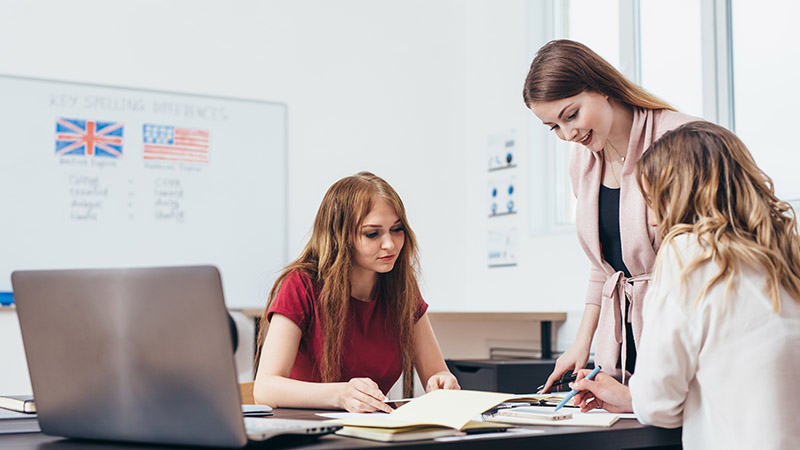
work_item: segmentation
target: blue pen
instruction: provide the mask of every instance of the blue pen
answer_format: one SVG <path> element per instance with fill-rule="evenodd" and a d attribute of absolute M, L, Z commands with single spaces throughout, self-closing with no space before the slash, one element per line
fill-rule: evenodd
<path fill-rule="evenodd" d="M 562 400 L 556 407 L 554 411 L 556 412 L 560 409 L 580 391 L 576 390 L 577 389 L 572 389 Z M 598 374 L 601 369 L 601 366 L 597 366 L 584 378 L 591 380 Z"/>

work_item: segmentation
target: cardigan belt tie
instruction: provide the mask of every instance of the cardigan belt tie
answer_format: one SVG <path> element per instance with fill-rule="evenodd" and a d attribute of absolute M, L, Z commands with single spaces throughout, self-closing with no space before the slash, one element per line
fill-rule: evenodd
<path fill-rule="evenodd" d="M 620 356 L 621 360 L 621 369 L 622 383 L 625 384 L 626 374 L 627 344 L 627 333 L 625 321 L 623 321 L 623 317 L 627 317 L 627 322 L 630 322 L 632 315 L 637 304 L 634 300 L 634 293 L 633 284 L 642 281 L 650 281 L 651 277 L 651 273 L 647 273 L 628 278 L 622 271 L 617 271 L 608 278 L 603 287 L 602 292 L 602 301 L 601 308 L 606 309 L 610 308 L 614 312 L 615 332 L 615 339 L 618 344 L 621 344 Z M 625 303 L 621 300 L 627 297 L 629 300 L 629 307 L 626 316 Z"/>

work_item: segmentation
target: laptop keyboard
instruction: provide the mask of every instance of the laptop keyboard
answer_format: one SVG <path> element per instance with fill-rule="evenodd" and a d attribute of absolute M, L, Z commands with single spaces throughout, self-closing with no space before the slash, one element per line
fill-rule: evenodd
<path fill-rule="evenodd" d="M 331 425 L 321 421 L 293 419 L 271 418 L 254 418 L 244 417 L 244 423 L 246 432 L 249 438 L 255 440 L 264 440 L 278 435 L 287 434 L 313 435 L 330 433 L 340 428 L 340 426 Z"/>

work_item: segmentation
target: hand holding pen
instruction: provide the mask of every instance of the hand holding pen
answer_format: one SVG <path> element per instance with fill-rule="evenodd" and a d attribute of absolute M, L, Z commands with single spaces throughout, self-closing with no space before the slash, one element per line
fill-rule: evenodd
<path fill-rule="evenodd" d="M 587 365 L 590 353 L 591 336 L 587 339 L 578 339 L 576 336 L 576 341 L 557 359 L 553 371 L 548 378 L 542 389 L 542 393 L 550 392 L 552 385 L 560 379 L 566 374 L 570 376 Z"/>
<path fill-rule="evenodd" d="M 581 392 L 574 387 L 559 403 L 555 408 L 555 413 L 570 401 L 575 396 Z M 585 375 L 585 379 L 591 380 L 600 372 L 601 368 L 598 364 L 592 371 Z M 581 373 L 579 371 L 579 377 L 583 378 Z"/>
<path fill-rule="evenodd" d="M 628 387 L 620 383 L 612 377 L 604 373 L 599 373 L 595 376 L 590 378 L 591 373 L 587 370 L 580 370 L 577 379 L 572 385 L 575 391 L 579 391 L 574 397 L 574 405 L 580 406 L 583 413 L 595 408 L 601 408 L 607 411 L 617 413 L 622 413 L 633 412 L 630 393 Z"/>
<path fill-rule="evenodd" d="M 549 391 L 565 391 L 564 387 L 576 380 L 576 375 L 568 373 L 565 373 L 562 378 L 554 382 L 550 387 Z M 540 394 L 543 393 L 546 383 L 537 387 L 535 392 Z"/>

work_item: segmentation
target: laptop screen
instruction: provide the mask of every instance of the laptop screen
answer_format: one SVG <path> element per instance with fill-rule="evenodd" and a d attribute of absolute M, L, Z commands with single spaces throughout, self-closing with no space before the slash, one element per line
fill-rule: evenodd
<path fill-rule="evenodd" d="M 156 268 L 20 271 L 12 273 L 12 281 L 34 395 L 43 432 L 68 437 L 208 446 L 242 446 L 246 442 L 227 316 L 219 272 L 210 266 Z"/>

